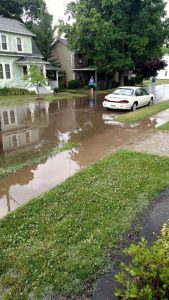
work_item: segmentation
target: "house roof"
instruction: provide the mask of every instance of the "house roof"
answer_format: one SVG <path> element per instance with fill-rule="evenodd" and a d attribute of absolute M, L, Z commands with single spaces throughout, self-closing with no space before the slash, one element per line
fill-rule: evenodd
<path fill-rule="evenodd" d="M 43 56 L 40 51 L 35 42 L 33 38 L 32 39 L 32 55 L 35 56 L 43 57 Z"/>
<path fill-rule="evenodd" d="M 87 66 L 85 67 L 73 69 L 73 71 L 96 71 L 96 67 L 92 66 Z"/>
<path fill-rule="evenodd" d="M 27 29 L 23 23 L 15 19 L 7 18 L 0 16 L 0 31 L 7 32 L 15 33 L 20 34 L 31 36 L 35 36 L 35 34 L 34 34 Z"/>
<path fill-rule="evenodd" d="M 50 63 L 42 60 L 41 58 L 29 57 L 24 57 L 20 58 L 16 61 L 14 62 L 19 65 L 35 64 L 41 64 L 50 65 Z"/>
<path fill-rule="evenodd" d="M 68 46 L 68 41 L 65 39 L 61 38 L 57 38 L 53 44 L 52 46 L 55 46 L 57 42 L 61 42 L 62 43 L 66 46 Z"/>

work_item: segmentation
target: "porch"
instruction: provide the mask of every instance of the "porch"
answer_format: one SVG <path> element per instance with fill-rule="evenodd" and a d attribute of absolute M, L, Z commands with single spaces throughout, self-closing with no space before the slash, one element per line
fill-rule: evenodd
<path fill-rule="evenodd" d="M 98 74 L 96 70 L 97 69 L 91 66 L 89 66 L 87 67 L 73 69 L 73 78 L 77 80 L 80 80 L 84 85 L 88 85 L 89 81 L 91 77 L 92 75 L 94 79 L 96 84 L 97 84 L 98 80 Z"/>
<path fill-rule="evenodd" d="M 15 60 L 15 64 L 18 69 L 18 75 L 20 72 L 20 85 L 24 84 L 23 85 L 24 88 L 31 89 L 31 91 L 33 87 L 31 87 L 29 82 L 27 78 L 29 73 L 29 69 L 31 65 L 36 65 L 39 69 L 47 78 L 48 79 L 47 84 L 44 88 L 46 88 L 46 92 L 48 93 L 49 91 L 59 87 L 58 78 L 58 73 L 59 71 L 57 67 L 51 65 L 49 62 L 43 61 L 41 59 L 29 57 L 23 57 L 16 61 Z"/>

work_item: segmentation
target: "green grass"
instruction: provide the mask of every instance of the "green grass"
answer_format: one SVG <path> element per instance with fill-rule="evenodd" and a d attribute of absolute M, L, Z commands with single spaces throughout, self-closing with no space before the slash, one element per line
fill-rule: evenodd
<path fill-rule="evenodd" d="M 66 100 L 71 99 L 84 97 L 89 95 L 89 90 L 81 90 L 83 89 L 77 90 L 70 90 L 66 89 L 66 90 L 54 95 L 40 95 L 40 98 L 43 98 L 44 101 L 49 101 Z M 0 96 L 0 105 L 5 105 L 20 104 L 38 100 L 37 97 L 37 95 L 23 95 L 13 96 L 9 95 L 11 96 Z M 97 94 L 108 93 L 112 91 L 113 90 L 107 90 L 103 91 L 97 91 Z"/>
<path fill-rule="evenodd" d="M 155 84 L 156 85 L 158 85 L 169 84 L 169 79 L 158 79 Z M 149 80 L 144 80 L 143 83 L 144 86 L 147 86 L 152 85 L 152 82 Z"/>
<path fill-rule="evenodd" d="M 0 105 L 10 105 L 14 103 L 23 103 L 33 101 L 37 101 L 38 99 L 36 94 L 36 96 L 32 95 L 20 95 L 16 96 L 0 96 Z M 60 93 L 53 95 L 40 95 L 40 98 L 45 101 L 52 101 L 56 100 L 71 99 L 83 97 L 86 95 L 79 93 L 61 92 Z"/>
<path fill-rule="evenodd" d="M 61 152 L 72 149 L 73 147 L 77 147 L 77 144 L 73 143 L 67 143 L 61 146 L 49 145 L 42 148 L 38 151 L 32 151 L 24 153 L 21 153 L 15 157 L 9 158 L 8 159 L 4 158 L 0 158 L 0 178 L 14 173 L 19 170 L 24 169 L 22 168 L 28 167 L 46 160 L 46 159 L 55 155 L 60 152 Z"/>
<path fill-rule="evenodd" d="M 166 123 L 161 126 L 157 128 L 159 129 L 162 130 L 169 130 L 169 122 Z"/>
<path fill-rule="evenodd" d="M 49 299 L 52 294 L 58 295 L 63 293 L 82 294 L 84 285 L 88 281 L 94 281 L 99 271 L 109 264 L 108 256 L 113 248 L 118 242 L 123 232 L 129 231 L 132 223 L 149 204 L 151 200 L 169 185 L 169 158 L 126 151 L 120 151 L 108 157 L 83 170 L 59 186 L 32 201 L 8 216 L 0 222 L 0 294 L 2 299 L 14 300 L 41 299 Z"/>
<path fill-rule="evenodd" d="M 130 124 L 140 121 L 155 114 L 168 108 L 169 108 L 169 100 L 167 100 L 167 101 L 142 108 L 139 109 L 133 112 L 126 113 L 117 118 L 118 121 L 123 123 Z"/>

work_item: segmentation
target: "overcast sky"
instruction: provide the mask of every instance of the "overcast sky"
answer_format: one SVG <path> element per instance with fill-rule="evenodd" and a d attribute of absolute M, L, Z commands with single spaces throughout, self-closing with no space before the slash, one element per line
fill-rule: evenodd
<path fill-rule="evenodd" d="M 72 1 L 70 0 L 45 0 L 46 3 L 49 11 L 54 17 L 54 24 L 56 24 L 59 19 L 65 19 L 64 13 L 65 13 L 66 8 L 66 4 Z M 168 0 L 167 9 L 168 11 L 169 12 L 169 2 Z M 169 14 L 168 12 L 168 14 L 169 16 Z"/>
<path fill-rule="evenodd" d="M 54 17 L 54 24 L 56 24 L 59 19 L 65 19 L 64 13 L 65 13 L 66 8 L 66 4 L 72 1 L 70 0 L 45 0 L 46 3 L 50 14 L 52 14 Z"/>

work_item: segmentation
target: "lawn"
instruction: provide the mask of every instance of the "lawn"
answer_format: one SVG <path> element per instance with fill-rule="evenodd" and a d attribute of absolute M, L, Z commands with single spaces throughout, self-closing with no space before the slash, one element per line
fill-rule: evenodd
<path fill-rule="evenodd" d="M 15 157 L 3 159 L 5 158 L 1 157 L 0 158 L 0 178 L 14 173 L 19 170 L 24 169 L 22 168 L 28 167 L 46 160 L 48 158 L 60 152 L 66 151 L 78 146 L 77 144 L 73 143 L 67 143 L 60 146 L 52 145 L 47 145 L 40 149 L 23 153 L 21 153 Z"/>
<path fill-rule="evenodd" d="M 15 96 L 9 95 L 11 96 L 0 96 L 0 105 L 10 105 L 16 102 L 19 103 L 23 103 L 32 101 L 36 101 L 38 100 L 37 95 L 19 95 Z M 86 96 L 85 94 L 80 93 L 80 91 L 78 91 L 79 93 L 61 92 L 57 94 L 53 95 L 40 95 L 40 98 L 45 101 L 50 101 L 67 99 L 71 99 L 78 98 Z"/>
<path fill-rule="evenodd" d="M 140 121 L 157 113 L 164 110 L 169 108 L 169 100 L 166 101 L 161 103 L 158 103 L 151 106 L 146 106 L 148 107 L 141 108 L 133 112 L 130 112 L 120 116 L 120 117 L 117 118 L 118 121 L 123 123 L 130 124 Z"/>
<path fill-rule="evenodd" d="M 99 271 L 109 264 L 109 255 L 114 246 L 118 243 L 122 233 L 129 231 L 132 223 L 149 204 L 151 200 L 169 185 L 169 158 L 125 151 L 120 151 L 79 172 L 59 186 L 32 201 L 0 221 L 0 294 L 2 299 L 14 300 L 41 299 L 50 299 L 51 295 L 70 294 L 82 294 L 86 282 L 94 281 Z"/>
<path fill-rule="evenodd" d="M 59 94 L 49 95 L 40 95 L 40 98 L 45 101 L 66 100 L 77 98 L 79 98 L 89 96 L 89 90 L 78 89 L 76 90 L 64 89 L 66 90 L 58 93 Z M 20 95 L 14 96 L 11 95 L 7 96 L 0 96 L 0 105 L 11 105 L 15 103 L 16 105 L 17 103 L 19 104 L 27 102 L 36 101 L 38 100 L 37 95 Z M 98 94 L 109 93 L 113 90 L 102 90 L 95 92 Z"/>
<path fill-rule="evenodd" d="M 155 86 L 158 85 L 169 84 L 169 79 L 157 79 L 155 85 Z M 144 80 L 143 83 L 144 87 L 145 86 L 153 85 L 151 81 L 149 80 Z"/>
<path fill-rule="evenodd" d="M 169 130 L 169 122 L 166 123 L 161 126 L 157 128 L 159 129 L 162 130 Z"/>

